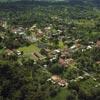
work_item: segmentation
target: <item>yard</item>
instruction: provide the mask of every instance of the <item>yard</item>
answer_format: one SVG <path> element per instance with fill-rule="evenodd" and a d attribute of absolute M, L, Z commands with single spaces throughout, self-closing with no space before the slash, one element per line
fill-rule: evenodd
<path fill-rule="evenodd" d="M 23 51 L 23 52 L 25 55 L 30 54 L 33 52 L 39 52 L 41 50 L 35 45 L 37 44 L 30 44 L 32 45 L 28 46 L 18 48 L 19 51 Z"/>

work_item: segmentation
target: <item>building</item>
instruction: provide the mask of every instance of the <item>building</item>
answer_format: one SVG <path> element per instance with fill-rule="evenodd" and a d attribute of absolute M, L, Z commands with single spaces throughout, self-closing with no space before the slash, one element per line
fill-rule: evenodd
<path fill-rule="evenodd" d="M 57 84 L 62 87 L 67 87 L 68 85 L 67 81 L 66 80 L 61 78 L 61 77 L 57 75 L 52 75 L 54 76 L 50 76 L 52 77 L 47 80 L 48 81 L 49 81 L 53 83 L 53 84 Z"/>
<path fill-rule="evenodd" d="M 96 47 L 100 47 L 100 40 L 97 40 L 96 45 Z"/>

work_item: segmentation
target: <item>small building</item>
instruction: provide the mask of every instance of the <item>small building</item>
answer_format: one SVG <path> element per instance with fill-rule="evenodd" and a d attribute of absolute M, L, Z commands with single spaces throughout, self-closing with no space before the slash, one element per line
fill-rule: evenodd
<path fill-rule="evenodd" d="M 46 81 L 50 81 L 54 84 L 57 84 L 62 87 L 67 87 L 68 85 L 67 81 L 66 80 L 61 78 L 61 77 L 57 75 L 52 75 L 54 76 L 50 76 L 52 77 L 50 78 Z"/>
<path fill-rule="evenodd" d="M 96 61 L 96 64 L 100 64 L 100 61 Z"/>
<path fill-rule="evenodd" d="M 93 47 L 89 45 L 88 45 L 86 49 L 91 49 Z"/>
<path fill-rule="evenodd" d="M 36 36 L 39 37 L 43 36 L 44 34 L 41 29 L 38 29 L 36 33 Z"/>
<path fill-rule="evenodd" d="M 46 58 L 38 52 L 33 52 L 32 54 L 32 58 L 37 61 L 40 60 L 44 60 Z"/>
<path fill-rule="evenodd" d="M 75 63 L 74 59 L 70 58 L 68 59 L 66 59 L 65 62 L 67 65 L 70 65 Z"/>
<path fill-rule="evenodd" d="M 25 40 L 26 39 L 29 41 L 33 43 L 34 42 L 38 41 L 38 39 L 34 36 L 25 36 Z"/>
<path fill-rule="evenodd" d="M 22 52 L 18 50 L 14 51 L 16 52 L 19 57 L 22 53 Z"/>
<path fill-rule="evenodd" d="M 58 61 L 61 66 L 65 66 L 66 64 L 64 59 L 63 58 L 59 58 L 59 61 Z"/>
<path fill-rule="evenodd" d="M 3 20 L 0 20 L 0 26 L 6 29 L 8 28 L 8 26 L 7 21 Z"/>
<path fill-rule="evenodd" d="M 55 49 L 54 52 L 56 53 L 60 53 L 60 50 L 59 49 Z"/>
<path fill-rule="evenodd" d="M 100 47 L 100 40 L 97 40 L 96 45 L 96 47 Z"/>
<path fill-rule="evenodd" d="M 22 27 L 16 27 L 18 28 L 13 27 L 11 30 L 11 32 L 17 34 L 22 35 L 26 34 L 25 29 Z"/>
<path fill-rule="evenodd" d="M 28 30 L 33 31 L 34 31 L 34 29 L 38 26 L 35 24 Z"/>
<path fill-rule="evenodd" d="M 10 56 L 14 54 L 14 51 L 9 49 L 7 49 L 3 52 L 5 52 L 5 55 Z"/>

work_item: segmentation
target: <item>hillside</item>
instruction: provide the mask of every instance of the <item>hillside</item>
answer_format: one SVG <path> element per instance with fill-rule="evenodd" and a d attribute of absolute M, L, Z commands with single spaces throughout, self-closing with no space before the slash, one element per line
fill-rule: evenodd
<path fill-rule="evenodd" d="M 12 2 L 19 1 L 21 0 L 0 0 L 0 2 Z"/>
<path fill-rule="evenodd" d="M 49 2 L 52 0 L 35 0 L 37 1 L 21 0 L 18 1 L 14 0 L 4 0 L 0 0 L 5 3 L 0 3 L 0 100 L 100 100 L 100 5 L 100 0 L 67 0 L 59 2 Z M 57 1 L 59 0 L 54 0 Z"/>
<path fill-rule="evenodd" d="M 56 2 L 54 1 L 59 2 L 60 1 L 69 3 L 69 4 L 73 5 L 77 4 L 75 5 L 79 4 L 80 5 L 84 4 L 91 5 L 95 5 L 99 7 L 100 7 L 100 0 L 0 0 L 0 2 L 9 2 L 22 1 L 26 2 L 31 1 L 38 1 L 42 2 L 40 1 L 49 2 Z"/>

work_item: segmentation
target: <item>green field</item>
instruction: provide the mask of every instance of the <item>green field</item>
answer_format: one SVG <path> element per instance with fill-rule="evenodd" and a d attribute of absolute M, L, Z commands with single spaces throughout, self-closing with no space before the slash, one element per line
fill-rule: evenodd
<path fill-rule="evenodd" d="M 39 52 L 41 50 L 34 44 L 29 45 L 31 46 L 27 46 L 18 48 L 19 51 L 23 51 L 25 55 L 26 54 L 29 54 L 33 52 Z"/>

